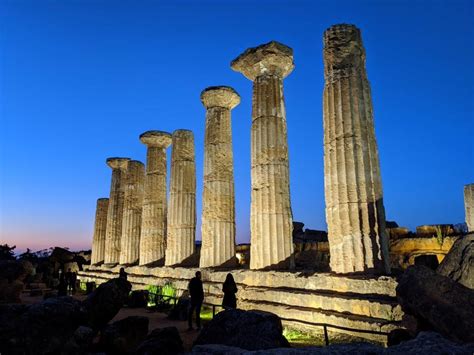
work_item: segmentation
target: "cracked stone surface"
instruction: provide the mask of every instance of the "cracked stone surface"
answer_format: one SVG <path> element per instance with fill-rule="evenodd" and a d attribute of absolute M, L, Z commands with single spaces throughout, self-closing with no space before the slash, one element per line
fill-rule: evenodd
<path fill-rule="evenodd" d="M 112 168 L 112 177 L 107 219 L 106 235 L 104 261 L 105 264 L 115 264 L 119 263 L 120 256 L 122 229 L 122 225 L 126 176 L 127 165 L 130 159 L 128 158 L 108 158 L 106 162 L 109 167 Z"/>
<path fill-rule="evenodd" d="M 109 200 L 108 198 L 99 198 L 97 201 L 95 219 L 93 239 L 92 243 L 91 260 L 92 265 L 104 262 L 105 244 L 106 235 L 107 219 L 107 215 Z"/>
<path fill-rule="evenodd" d="M 168 212 L 167 243 L 165 257 L 165 265 L 176 265 L 182 263 L 194 253 L 195 243 L 196 213 L 196 184 L 195 161 L 194 136 L 192 131 L 180 129 L 173 132 L 172 139 L 172 150 L 171 167 L 169 208 Z"/>
<path fill-rule="evenodd" d="M 201 100 L 206 109 L 206 121 L 204 157 L 204 177 L 202 219 L 202 242 L 200 258 L 200 267 L 210 267 L 223 265 L 235 257 L 235 209 L 234 186 L 232 141 L 231 122 L 231 110 L 240 103 L 240 96 L 230 87 L 221 86 L 207 88 L 201 94 Z"/>
<path fill-rule="evenodd" d="M 251 145 L 251 252 L 250 269 L 256 269 L 293 267 L 292 214 L 290 198 L 288 150 L 286 116 L 283 92 L 283 80 L 294 69 L 292 49 L 280 43 L 274 41 L 257 47 L 248 49 L 231 63 L 232 69 L 241 73 L 253 82 Z"/>
<path fill-rule="evenodd" d="M 142 162 L 134 160 L 130 160 L 128 164 L 124 192 L 124 206 L 122 226 L 121 248 L 119 264 L 132 264 L 137 262 L 139 258 L 139 252 L 142 216 L 142 208 L 144 189 L 144 180 L 145 168 Z"/>
<path fill-rule="evenodd" d="M 147 146 L 147 157 L 145 183 L 143 203 L 139 261 L 140 265 L 144 265 L 159 261 L 164 260 L 166 247 L 167 219 L 167 161 L 166 150 L 170 145 L 172 141 L 171 134 L 166 132 L 158 131 L 147 131 L 140 136 L 140 141 Z"/>
<path fill-rule="evenodd" d="M 389 272 L 388 240 L 385 229 L 385 216 L 378 150 L 374 131 L 372 103 L 370 89 L 365 67 L 365 53 L 359 29 L 352 25 L 336 25 L 329 28 L 324 34 L 324 52 L 325 82 L 323 104 L 324 138 L 324 161 L 326 213 L 330 251 L 330 266 L 332 271 L 340 273 L 361 272 Z"/>

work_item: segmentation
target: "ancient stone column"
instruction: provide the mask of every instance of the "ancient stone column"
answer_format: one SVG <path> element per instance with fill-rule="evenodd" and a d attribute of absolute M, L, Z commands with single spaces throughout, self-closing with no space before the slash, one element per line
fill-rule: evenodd
<path fill-rule="evenodd" d="M 169 206 L 167 222 L 167 245 L 165 259 L 165 265 L 186 264 L 194 252 L 195 244 L 196 208 L 195 192 L 196 188 L 194 139 L 192 131 L 186 130 L 175 130 L 172 136 L 172 149 L 171 168 L 170 187 Z"/>
<path fill-rule="evenodd" d="M 93 239 L 92 243 L 91 262 L 92 265 L 101 263 L 104 261 L 105 241 L 106 237 L 107 215 L 109 200 L 108 198 L 99 198 L 97 201 L 95 219 Z"/>
<path fill-rule="evenodd" d="M 206 88 L 201 94 L 201 100 L 206 109 L 206 122 L 204 156 L 204 181 L 202 207 L 202 241 L 200 257 L 200 267 L 208 267 L 219 266 L 233 261 L 235 256 L 235 210 L 233 164 L 231 121 L 231 109 L 240 104 L 240 97 L 232 88 L 224 86 Z"/>
<path fill-rule="evenodd" d="M 153 263 L 163 264 L 164 260 L 166 247 L 167 211 L 167 160 L 166 149 L 171 143 L 171 134 L 160 131 L 148 131 L 140 135 L 141 142 L 147 145 L 147 161 L 146 166 L 145 189 L 143 204 L 141 237 L 140 242 L 140 256 L 139 261 L 140 265 L 145 265 Z"/>
<path fill-rule="evenodd" d="M 324 32 L 324 54 L 325 82 L 323 104 L 324 136 L 324 160 L 326 215 L 330 252 L 330 268 L 336 273 L 367 272 L 385 273 L 389 271 L 388 240 L 385 229 L 385 218 L 378 152 L 374 129 L 371 93 L 365 67 L 365 53 L 359 29 L 352 25 L 335 25 Z"/>
<path fill-rule="evenodd" d="M 469 184 L 464 186 L 464 194 L 465 212 L 465 216 L 466 222 L 468 229 L 469 232 L 474 232 L 474 184 Z"/>
<path fill-rule="evenodd" d="M 106 162 L 108 166 L 112 168 L 112 177 L 107 218 L 106 236 L 105 247 L 104 263 L 109 265 L 118 263 L 120 258 L 120 254 L 122 231 L 122 227 L 125 185 L 126 173 L 129 158 L 109 158 Z"/>
<path fill-rule="evenodd" d="M 283 79 L 291 73 L 294 67 L 292 49 L 277 42 L 272 42 L 260 46 L 248 49 L 231 63 L 232 69 L 241 73 L 253 82 L 251 145 L 251 254 L 250 269 L 293 267 L 292 216 L 290 197 L 286 115 L 283 92 Z"/>
<path fill-rule="evenodd" d="M 121 250 L 120 253 L 120 264 L 124 265 L 137 263 L 139 257 L 140 240 L 142 217 L 142 208 L 144 189 L 144 180 L 145 170 L 144 165 L 141 161 L 131 160 L 128 163 L 124 193 L 124 207 L 122 225 Z"/>

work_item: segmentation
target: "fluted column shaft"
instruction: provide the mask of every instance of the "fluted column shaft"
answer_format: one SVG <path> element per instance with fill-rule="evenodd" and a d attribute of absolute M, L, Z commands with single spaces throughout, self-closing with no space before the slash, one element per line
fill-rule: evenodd
<path fill-rule="evenodd" d="M 333 272 L 343 273 L 369 271 L 382 272 L 389 272 L 388 242 L 385 229 L 385 217 L 379 159 L 374 129 L 371 94 L 365 67 L 365 54 L 359 30 L 355 26 L 347 25 L 337 25 L 327 30 L 324 35 L 324 45 L 325 81 L 323 105 L 324 129 L 324 159 L 326 214 L 330 251 L 330 265 Z"/>
<path fill-rule="evenodd" d="M 193 132 L 186 130 L 176 130 L 172 136 L 172 152 L 171 165 L 170 188 L 169 205 L 167 223 L 167 243 L 165 259 L 165 265 L 169 266 L 182 263 L 194 253 L 195 245 L 196 209 L 196 201 L 195 197 L 196 185 L 195 164 L 194 141 Z"/>
<path fill-rule="evenodd" d="M 250 269 L 259 269 L 277 265 L 291 256 L 293 252 L 292 231 L 292 214 L 290 198 L 289 171 L 286 117 L 283 93 L 283 81 L 281 77 L 274 75 L 262 75 L 255 79 L 253 86 L 251 141 L 251 255 Z"/>
<path fill-rule="evenodd" d="M 120 258 L 120 264 L 133 264 L 137 262 L 139 258 L 140 237 L 142 217 L 142 207 L 144 188 L 144 166 L 141 162 L 132 160 L 128 163 L 124 193 L 124 207 L 122 227 L 121 247 Z"/>
<path fill-rule="evenodd" d="M 107 218 L 104 264 L 118 264 L 120 257 L 123 213 L 126 172 L 128 160 L 112 160 L 110 158 L 107 162 L 112 169 L 112 177 L 108 211 Z"/>
<path fill-rule="evenodd" d="M 202 241 L 200 257 L 200 267 L 210 267 L 223 265 L 231 261 L 235 255 L 235 209 L 233 163 L 231 120 L 231 109 L 240 102 L 240 96 L 230 87 L 212 87 L 203 91 L 201 99 L 206 108 L 206 122 L 204 156 L 204 181 L 202 206 Z"/>
<path fill-rule="evenodd" d="M 469 233 L 470 232 L 474 232 L 474 184 L 469 184 L 464 186 L 464 192 L 465 214 L 466 223 L 468 228 Z"/>
<path fill-rule="evenodd" d="M 107 215 L 109 200 L 108 198 L 101 198 L 97 200 L 95 219 L 93 239 L 92 245 L 91 260 L 92 265 L 101 263 L 104 261 L 105 247 L 106 232 L 107 222 Z"/>
<path fill-rule="evenodd" d="M 166 149 L 171 142 L 171 135 L 165 132 L 151 131 L 142 135 L 141 139 L 148 145 L 145 184 L 145 194 L 143 204 L 142 227 L 140 250 L 140 266 L 159 261 L 164 262 L 166 246 L 167 214 L 167 162 Z"/>

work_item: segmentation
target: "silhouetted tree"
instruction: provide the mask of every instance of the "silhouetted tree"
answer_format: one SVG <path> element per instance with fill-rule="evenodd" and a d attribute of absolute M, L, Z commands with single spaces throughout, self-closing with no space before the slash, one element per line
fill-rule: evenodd
<path fill-rule="evenodd" d="M 15 246 L 10 247 L 8 244 L 3 244 L 5 245 L 0 245 L 0 260 L 13 260 L 17 259 L 15 258 L 13 250 L 17 247 Z"/>

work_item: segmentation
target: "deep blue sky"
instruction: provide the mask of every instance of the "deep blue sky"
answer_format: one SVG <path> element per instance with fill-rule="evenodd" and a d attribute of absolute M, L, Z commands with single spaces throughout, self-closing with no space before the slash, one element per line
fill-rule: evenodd
<path fill-rule="evenodd" d="M 198 98 L 202 89 L 214 85 L 231 85 L 241 94 L 242 102 L 233 112 L 233 128 L 236 188 L 237 233 L 239 243 L 249 239 L 251 82 L 229 68 L 230 61 L 246 49 L 275 39 L 294 48 L 296 69 L 285 81 L 293 213 L 295 220 L 304 222 L 309 229 L 325 229 L 323 171 L 322 118 L 323 65 L 322 58 L 322 34 L 327 27 L 342 22 L 355 24 L 361 29 L 367 54 L 367 68 L 372 91 L 387 218 L 412 229 L 421 224 L 464 222 L 463 185 L 474 181 L 474 29 L 472 1 L 126 1 L 42 1 L 2 0 L 0 4 L 0 174 L 0 240 L 24 248 L 28 246 L 34 249 L 58 245 L 75 249 L 89 247 L 92 235 L 96 198 L 108 196 L 111 171 L 104 163 L 108 156 L 126 156 L 144 161 L 146 149 L 138 140 L 139 133 L 152 129 L 171 131 L 178 128 L 192 129 L 195 134 L 198 183 L 198 240 L 200 236 L 200 223 L 205 112 Z"/>

